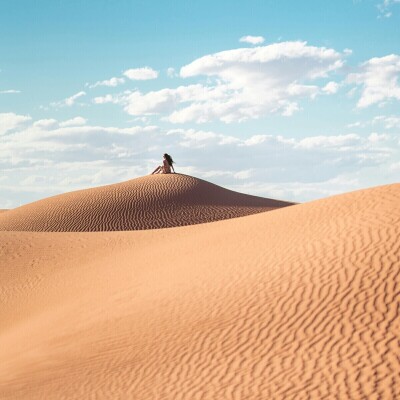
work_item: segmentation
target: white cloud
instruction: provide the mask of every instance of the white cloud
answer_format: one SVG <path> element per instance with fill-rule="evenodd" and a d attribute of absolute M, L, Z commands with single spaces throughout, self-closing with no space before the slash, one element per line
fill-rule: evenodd
<path fill-rule="evenodd" d="M 35 121 L 33 124 L 34 127 L 36 127 L 44 129 L 53 128 L 58 125 L 58 121 L 54 119 L 40 119 L 42 120 Z"/>
<path fill-rule="evenodd" d="M 161 89 L 163 90 L 149 92 L 143 95 L 140 91 L 136 91 L 127 96 L 126 100 L 128 105 L 124 109 L 131 115 L 147 115 L 156 114 L 164 112 L 172 111 L 179 96 L 178 90 L 168 89 Z"/>
<path fill-rule="evenodd" d="M 87 121 L 88 120 L 84 118 L 79 116 L 62 122 L 59 123 L 60 127 L 64 127 L 77 126 L 85 125 Z"/>
<path fill-rule="evenodd" d="M 26 122 L 31 120 L 31 117 L 29 116 L 22 115 L 18 115 L 14 113 L 0 113 L 0 135 L 2 135 L 17 128 Z"/>
<path fill-rule="evenodd" d="M 8 90 L 2 90 L 1 89 L 0 94 L 18 94 L 22 92 L 19 90 L 10 89 Z"/>
<path fill-rule="evenodd" d="M 389 170 L 392 172 L 400 172 L 400 162 L 395 162 L 391 164 L 390 163 Z"/>
<path fill-rule="evenodd" d="M 337 92 L 339 88 L 339 84 L 335 82 L 331 81 L 330 81 L 322 88 L 322 92 L 323 91 L 328 94 L 333 94 L 337 93 Z"/>
<path fill-rule="evenodd" d="M 288 117 L 292 116 L 295 112 L 299 111 L 300 109 L 299 105 L 295 102 L 284 102 L 286 103 L 280 102 L 281 106 L 282 105 L 281 109 L 282 111 L 281 112 L 282 116 Z"/>
<path fill-rule="evenodd" d="M 79 98 L 86 95 L 86 92 L 82 91 L 79 92 L 66 99 L 65 100 L 65 104 L 68 106 L 72 106 L 76 101 Z"/>
<path fill-rule="evenodd" d="M 63 107 L 67 106 L 70 107 L 75 104 L 78 99 L 86 95 L 86 93 L 85 91 L 81 91 L 63 100 L 58 102 L 54 102 L 50 103 L 50 106 L 58 108 L 59 107 Z"/>
<path fill-rule="evenodd" d="M 400 128 L 400 116 L 390 115 L 392 116 L 377 116 L 372 120 L 372 124 L 376 124 L 381 123 L 383 124 L 385 129 L 387 129 Z"/>
<path fill-rule="evenodd" d="M 352 98 L 356 95 L 357 91 L 357 89 L 359 88 L 355 87 L 351 89 L 346 93 L 346 94 L 348 98 Z"/>
<path fill-rule="evenodd" d="M 388 130 L 396 129 L 400 128 L 400 116 L 392 115 L 386 116 L 388 115 L 378 115 L 369 120 L 359 121 L 354 122 L 347 125 L 346 127 L 351 129 L 356 128 L 365 129 L 363 128 L 368 128 Z"/>
<path fill-rule="evenodd" d="M 389 18 L 393 15 L 390 9 L 394 4 L 399 3 L 400 3 L 400 0 L 384 0 L 383 2 L 378 4 L 377 7 L 379 11 L 380 15 L 378 16 L 381 18 Z"/>
<path fill-rule="evenodd" d="M 225 81 L 233 82 L 234 86 L 243 87 L 244 83 L 252 83 L 256 79 L 260 79 L 262 84 L 266 85 L 267 74 L 273 73 L 272 79 L 276 78 L 287 79 L 292 83 L 299 77 L 307 79 L 313 79 L 327 76 L 329 72 L 337 69 L 343 65 L 341 54 L 332 49 L 321 47 L 308 46 L 306 42 L 283 42 L 255 48 L 242 48 L 224 51 L 202 57 L 181 68 L 181 77 L 192 77 L 198 75 L 217 76 Z M 239 72 L 244 72 L 244 76 L 240 76 Z M 290 75 L 286 78 L 286 74 Z"/>
<path fill-rule="evenodd" d="M 272 135 L 255 135 L 246 139 L 235 138 L 223 144 L 222 135 L 210 132 L 202 141 L 197 140 L 198 146 L 194 142 L 188 147 L 186 142 L 187 130 L 180 129 L 169 132 L 168 141 L 173 149 L 174 159 L 178 160 L 177 169 L 181 172 L 179 164 L 183 162 L 186 172 L 207 179 L 211 179 L 216 183 L 242 192 L 297 201 L 320 197 L 377 184 L 388 183 L 395 180 L 395 173 L 387 173 L 388 167 L 400 155 L 395 136 L 380 137 L 375 141 L 375 136 L 367 137 L 356 135 L 311 136 L 298 139 Z M 196 132 L 191 131 L 189 136 L 196 137 Z M 175 141 L 173 135 L 177 136 L 179 147 Z M 201 160 L 207 160 L 206 168 Z"/>
<path fill-rule="evenodd" d="M 253 36 L 247 35 L 249 36 L 244 36 L 239 39 L 239 42 L 249 43 L 254 45 L 258 44 L 262 44 L 265 40 L 264 37 L 260 36 Z"/>
<path fill-rule="evenodd" d="M 300 109 L 296 100 L 305 97 L 314 97 L 321 91 L 318 86 L 308 84 L 313 80 L 327 77 L 330 72 L 338 69 L 343 65 L 342 56 L 334 50 L 309 46 L 304 42 L 283 42 L 266 46 L 253 48 L 245 48 L 226 51 L 202 57 L 181 68 L 181 77 L 191 77 L 199 75 L 204 75 L 217 78 L 216 86 L 224 94 L 223 98 L 201 104 L 197 102 L 187 109 L 182 109 L 180 113 L 188 113 L 191 119 L 198 120 L 200 115 L 206 115 L 208 120 L 218 118 L 225 122 L 241 121 L 251 118 L 257 118 L 268 113 L 279 113 L 288 117 Z"/>
<path fill-rule="evenodd" d="M 113 77 L 110 79 L 101 81 L 97 81 L 97 82 L 91 85 L 88 86 L 91 88 L 95 88 L 101 86 L 111 87 L 115 87 L 125 82 L 125 79 L 123 78 Z"/>
<path fill-rule="evenodd" d="M 175 69 L 173 67 L 169 67 L 167 70 L 167 76 L 171 78 L 175 77 L 176 75 Z"/>
<path fill-rule="evenodd" d="M 197 83 L 196 85 L 183 86 L 173 89 L 162 89 L 157 91 L 153 91 L 143 94 L 139 91 L 135 91 L 120 99 L 121 104 L 126 104 L 125 110 L 132 115 L 147 115 L 165 113 L 170 113 L 172 112 L 170 120 L 181 118 L 184 119 L 175 111 L 179 104 L 197 101 L 202 101 L 202 102 L 213 99 L 222 98 L 225 96 L 221 87 L 206 87 Z"/>
<path fill-rule="evenodd" d="M 246 180 L 250 178 L 252 176 L 253 172 L 253 170 L 252 169 L 248 169 L 246 170 L 242 170 L 237 172 L 233 174 L 233 177 L 236 179 L 242 180 Z"/>
<path fill-rule="evenodd" d="M 132 126 L 123 128 L 98 126 L 71 126 L 72 122 L 65 124 L 52 120 L 40 120 L 29 123 L 29 118 L 14 114 L 10 116 L 1 115 L 1 122 L 7 121 L 8 134 L 4 136 L 0 150 L 0 167 L 4 173 L 5 180 L 0 183 L 0 201 L 11 206 L 8 200 L 12 200 L 14 206 L 19 205 L 20 201 L 27 202 L 50 195 L 79 188 L 125 180 L 148 173 L 148 169 L 154 168 L 152 164 L 146 168 L 144 153 L 148 157 L 147 149 L 149 136 L 153 135 L 157 138 L 154 132 L 157 128 L 153 126 Z M 9 193 L 7 203 L 3 202 L 2 192 Z M 73 119 L 74 125 L 83 121 L 79 119 Z M 157 153 L 163 154 L 160 149 Z M 1 123 L 2 127 L 6 125 Z"/>
<path fill-rule="evenodd" d="M 93 101 L 95 104 L 99 104 L 114 103 L 116 102 L 116 100 L 114 96 L 110 94 L 108 94 L 104 96 L 99 96 L 94 98 Z"/>
<path fill-rule="evenodd" d="M 341 68 L 343 64 L 342 55 L 334 50 L 321 47 L 308 46 L 306 42 L 282 42 L 260 47 L 230 50 L 202 57 L 181 68 L 180 75 L 185 78 L 204 75 L 217 80 L 213 88 L 221 94 L 218 98 L 209 98 L 205 101 L 201 99 L 194 99 L 192 104 L 185 108 L 175 111 L 170 117 L 171 122 L 204 122 L 216 119 L 226 122 L 242 121 L 248 119 L 258 118 L 268 113 L 279 113 L 285 116 L 289 116 L 300 109 L 297 99 L 308 97 L 313 98 L 321 92 L 320 87 L 309 82 L 326 78 L 332 72 Z"/>
<path fill-rule="evenodd" d="M 347 77 L 347 83 L 358 85 L 362 87 L 362 91 L 361 96 L 356 106 L 360 108 L 365 108 L 373 104 L 384 105 L 386 101 L 393 99 L 400 100 L 400 86 L 398 81 L 400 74 L 400 56 L 398 55 L 392 54 L 387 56 L 373 58 L 362 64 L 360 72 L 349 74 Z"/>
<path fill-rule="evenodd" d="M 149 67 L 141 67 L 143 68 L 139 68 L 129 69 L 124 72 L 123 75 L 132 80 L 145 80 L 156 79 L 158 76 L 158 71 L 156 71 Z"/>
<path fill-rule="evenodd" d="M 21 184 L 25 186 L 27 185 L 29 186 L 34 185 L 38 185 L 42 184 L 42 185 L 46 183 L 46 179 L 44 176 L 38 175 L 31 175 L 21 181 Z"/>
<path fill-rule="evenodd" d="M 250 138 L 246 140 L 244 140 L 243 145 L 248 146 L 252 146 L 260 144 L 264 142 L 268 139 L 268 136 L 266 135 L 255 135 Z"/>
<path fill-rule="evenodd" d="M 206 145 L 215 141 L 215 139 L 221 138 L 225 137 L 223 135 L 219 135 L 211 131 L 206 131 L 191 129 L 175 129 L 167 131 L 167 135 L 177 135 L 181 137 L 179 144 L 180 146 L 190 148 L 201 148 L 206 146 Z"/>
<path fill-rule="evenodd" d="M 334 147 L 341 150 L 344 146 L 346 150 L 348 146 L 356 143 L 360 141 L 360 136 L 355 134 L 346 134 L 348 135 L 326 136 L 317 136 L 309 137 L 302 139 L 298 142 L 297 147 L 307 149 Z"/>
<path fill-rule="evenodd" d="M 385 134 L 379 134 L 375 132 L 373 132 L 368 136 L 368 140 L 373 143 L 382 142 L 383 142 L 389 139 L 389 135 Z"/>
<path fill-rule="evenodd" d="M 300 201 L 321 197 L 331 194 L 398 180 L 399 142 L 395 133 L 372 132 L 365 136 L 353 134 L 322 135 L 297 138 L 268 134 L 234 136 L 209 130 L 179 128 L 166 130 L 153 126 L 129 126 L 123 127 L 80 125 L 85 120 L 81 116 L 64 123 L 53 119 L 32 121 L 28 116 L 12 114 L 5 118 L 4 114 L 0 114 L 10 128 L 2 138 L 0 150 L 0 167 L 5 178 L 0 182 L 0 201 L 12 200 L 15 205 L 65 191 L 125 180 L 150 173 L 160 162 L 164 152 L 171 153 L 176 163 L 177 172 L 191 174 L 231 189 L 264 196 Z M 9 194 L 3 197 L 2 192 Z"/>
<path fill-rule="evenodd" d="M 334 50 L 321 47 L 308 46 L 306 42 L 283 42 L 261 47 L 235 49 L 204 56 L 181 68 L 180 76 L 184 78 L 207 76 L 207 82 L 157 90 L 144 93 L 137 91 L 116 95 L 108 95 L 94 99 L 94 103 L 101 104 L 109 102 L 121 104 L 129 114 L 137 116 L 157 114 L 164 114 L 166 119 L 173 123 L 185 123 L 190 122 L 203 123 L 218 119 L 226 123 L 239 122 L 249 119 L 255 119 L 269 113 L 277 113 L 288 117 L 302 109 L 298 102 L 303 98 L 313 98 L 322 93 L 330 94 L 335 92 L 337 83 L 332 82 L 322 83 L 331 73 L 341 68 L 344 62 L 343 55 Z"/>
<path fill-rule="evenodd" d="M 348 128 L 356 128 L 365 126 L 364 123 L 363 123 L 359 121 L 356 122 L 352 123 L 351 123 L 346 126 Z"/>

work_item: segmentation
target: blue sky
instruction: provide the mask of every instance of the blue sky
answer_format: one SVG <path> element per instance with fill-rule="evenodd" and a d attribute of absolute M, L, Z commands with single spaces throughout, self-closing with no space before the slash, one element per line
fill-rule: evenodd
<path fill-rule="evenodd" d="M 0 208 L 10 208 L 61 192 L 116 182 L 147 174 L 159 163 L 165 151 L 175 157 L 177 170 L 242 192 L 302 202 L 348 191 L 397 181 L 400 174 L 400 47 L 400 0 L 280 1 L 152 1 L 1 0 L 0 8 Z"/>

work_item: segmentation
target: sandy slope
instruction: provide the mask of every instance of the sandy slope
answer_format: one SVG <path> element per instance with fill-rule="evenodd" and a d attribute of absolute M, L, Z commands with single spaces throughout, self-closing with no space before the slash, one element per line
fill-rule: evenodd
<path fill-rule="evenodd" d="M 0 399 L 291 399 L 400 399 L 400 236 L 400 185 L 389 185 L 241 218 L 205 224 L 167 229 L 128 232 L 67 233 L 0 232 L 1 263 Z"/>
<path fill-rule="evenodd" d="M 179 174 L 151 175 L 116 184 L 72 192 L 48 198 L 11 210 L 0 216 L 0 230 L 21 231 L 53 231 L 61 232 L 74 231 L 79 232 L 137 230 L 189 225 L 243 216 L 290 205 L 291 203 L 247 195 L 231 191 L 197 178 Z"/>

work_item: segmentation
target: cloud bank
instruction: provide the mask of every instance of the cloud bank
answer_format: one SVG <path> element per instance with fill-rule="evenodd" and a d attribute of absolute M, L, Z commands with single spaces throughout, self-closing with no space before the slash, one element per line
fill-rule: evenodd
<path fill-rule="evenodd" d="M 362 90 L 361 96 L 356 106 L 360 108 L 365 108 L 373 104 L 384 105 L 386 101 L 393 99 L 400 100 L 400 87 L 399 83 L 400 71 L 400 56 L 393 54 L 387 56 L 371 58 L 371 59 L 361 65 L 359 72 L 353 73 L 348 75 L 347 80 L 350 83 L 361 86 Z"/>
<path fill-rule="evenodd" d="M 0 150 L 0 166 L 3 172 L 0 188 L 2 193 L 7 193 L 7 198 L 0 198 L 0 208 L 16 206 L 21 195 L 31 201 L 50 195 L 76 189 L 125 180 L 150 173 L 159 162 L 164 152 L 171 153 L 176 161 L 177 172 L 194 175 L 238 191 L 296 201 L 302 201 L 356 189 L 375 179 L 381 184 L 383 175 L 390 182 L 398 173 L 398 161 L 400 157 L 397 132 L 384 130 L 387 116 L 381 119 L 382 131 L 376 131 L 377 126 L 367 137 L 355 133 L 309 136 L 298 138 L 269 133 L 253 135 L 244 138 L 209 130 L 175 128 L 169 129 L 152 126 L 131 125 L 123 128 L 118 127 L 91 125 L 82 116 L 63 121 L 49 119 L 33 121 L 29 116 L 6 113 L 0 115 L 2 131 L 2 146 Z"/>
<path fill-rule="evenodd" d="M 192 122 L 203 123 L 218 120 L 229 123 L 259 118 L 270 113 L 289 116 L 301 109 L 299 101 L 308 98 L 312 99 L 321 94 L 335 94 L 339 86 L 333 81 L 325 82 L 331 75 L 342 68 L 346 54 L 328 48 L 311 46 L 304 42 L 283 42 L 264 46 L 234 49 L 204 56 L 180 68 L 180 78 L 196 78 L 206 80 L 200 83 L 180 86 L 176 88 L 166 88 L 145 93 L 138 90 L 126 94 L 103 96 L 94 100 L 97 104 L 109 102 L 122 104 L 127 113 L 134 116 L 153 115 L 160 115 L 170 122 L 176 124 Z M 130 70 L 124 74 L 133 78 L 140 76 L 144 71 Z"/>
<path fill-rule="evenodd" d="M 45 118 L 33 120 L 30 116 L 11 113 L 0 114 L 0 133 L 2 140 L 0 163 L 3 173 L 0 185 L 7 197 L 0 198 L 0 208 L 15 206 L 21 193 L 29 200 L 70 190 L 128 179 L 149 173 L 160 161 L 161 155 L 167 151 L 178 161 L 178 172 L 193 174 L 238 191 L 296 201 L 304 201 L 362 187 L 398 180 L 399 162 L 399 115 L 389 109 L 388 115 L 371 115 L 369 121 L 363 120 L 349 123 L 335 134 L 320 133 L 301 137 L 292 130 L 284 136 L 277 133 L 243 130 L 241 137 L 217 132 L 216 125 L 207 124 L 205 129 L 200 129 L 198 124 L 215 122 L 238 123 L 271 115 L 289 117 L 301 111 L 303 102 L 330 96 L 336 101 L 343 87 L 350 86 L 359 111 L 375 105 L 381 107 L 400 100 L 400 56 L 395 54 L 372 58 L 356 67 L 344 67 L 352 50 L 337 51 L 331 48 L 312 46 L 304 42 L 292 41 L 223 51 L 199 57 L 181 68 L 164 70 L 164 77 L 152 85 L 179 82 L 177 87 L 165 87 L 155 90 L 130 89 L 117 93 L 103 89 L 131 83 L 140 88 L 140 81 L 158 78 L 158 72 L 149 67 L 129 69 L 122 76 L 95 82 L 90 88 L 99 88 L 91 99 L 84 90 L 51 105 L 57 108 L 64 107 L 65 119 Z M 88 99 L 86 106 L 106 107 L 111 104 L 121 107 L 126 114 L 131 115 L 122 127 L 94 125 L 82 116 L 71 117 L 74 108 L 85 95 Z M 189 130 L 185 124 L 192 124 Z"/>

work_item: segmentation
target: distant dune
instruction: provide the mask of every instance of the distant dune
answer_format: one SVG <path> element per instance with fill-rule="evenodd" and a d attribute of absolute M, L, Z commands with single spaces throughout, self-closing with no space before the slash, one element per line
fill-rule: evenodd
<path fill-rule="evenodd" d="M 0 398 L 9 400 L 64 399 L 214 400 L 225 399 L 400 399 L 400 188 L 398 184 L 363 190 L 241 218 L 176 228 L 118 232 L 0 232 Z M 92 207 L 114 199 L 119 205 L 121 191 L 100 188 Z M 60 210 L 89 193 L 84 191 L 45 200 L 45 204 L 60 202 Z M 198 196 L 190 196 L 191 201 L 206 207 L 208 195 L 199 189 Z M 149 207 L 170 202 L 170 190 L 164 189 L 165 200 L 155 195 Z M 82 227 L 81 215 L 70 212 L 67 226 Z M 18 209 L 21 216 L 41 207 L 38 202 Z M 114 221 L 116 227 L 126 226 L 126 221 Z M 166 183 L 163 177 L 155 177 L 153 182 Z M 201 189 L 209 188 L 208 184 L 199 182 Z M 109 219 L 103 227 L 111 227 Z"/>
<path fill-rule="evenodd" d="M 44 231 L 63 232 L 74 231 L 79 232 L 137 230 L 183 226 L 243 216 L 287 206 L 293 203 L 257 197 L 231 191 L 197 178 L 179 174 L 151 175 L 121 183 L 72 192 L 48 198 L 11 210 L 0 216 L 0 230 L 15 231 Z"/>
<path fill-rule="evenodd" d="M 8 211 L 8 209 L 0 209 L 0 213 L 2 213 Z"/>

